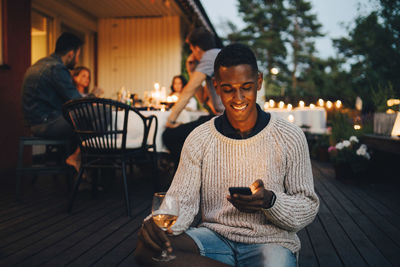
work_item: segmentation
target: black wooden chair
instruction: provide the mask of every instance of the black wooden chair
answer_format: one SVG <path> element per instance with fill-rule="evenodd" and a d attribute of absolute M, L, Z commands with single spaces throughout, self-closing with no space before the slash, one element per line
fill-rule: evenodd
<path fill-rule="evenodd" d="M 25 175 L 33 175 L 32 183 L 35 182 L 39 174 L 66 174 L 66 182 L 69 189 L 70 185 L 71 175 L 70 167 L 65 163 L 65 159 L 70 153 L 70 140 L 62 139 L 49 139 L 31 136 L 23 136 L 19 138 L 18 159 L 16 173 L 16 199 L 21 200 L 21 189 L 22 177 Z M 32 164 L 28 165 L 24 164 L 24 149 L 28 146 L 32 147 L 37 146 L 45 146 L 46 149 L 42 159 L 38 163 L 33 157 L 29 160 Z M 55 159 L 52 154 L 52 148 L 56 148 L 57 156 L 61 156 L 61 158 Z"/>
<path fill-rule="evenodd" d="M 138 162 L 149 161 L 153 163 L 153 171 L 157 170 L 156 138 L 158 120 L 155 116 L 151 116 L 145 117 L 134 108 L 119 102 L 110 99 L 88 98 L 72 100 L 64 104 L 63 109 L 64 117 L 69 121 L 80 140 L 81 156 L 81 167 L 70 200 L 68 211 L 71 212 L 73 203 L 75 197 L 82 179 L 82 174 L 86 169 L 95 168 L 119 168 L 122 172 L 122 179 L 128 217 L 131 216 L 131 212 L 126 173 L 126 167 L 128 162 Z M 128 120 L 133 116 L 137 116 L 139 124 L 135 125 L 135 130 L 141 132 L 142 137 L 136 146 L 127 148 L 127 136 Z M 154 127 L 154 136 L 152 136 L 152 144 L 148 143 L 149 134 L 151 127 Z M 155 183 L 156 177 L 153 178 Z"/>

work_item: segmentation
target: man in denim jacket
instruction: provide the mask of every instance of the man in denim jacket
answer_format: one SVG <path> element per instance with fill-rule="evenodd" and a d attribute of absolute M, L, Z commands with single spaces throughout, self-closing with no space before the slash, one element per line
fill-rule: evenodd
<path fill-rule="evenodd" d="M 77 90 L 72 80 L 69 70 L 73 69 L 79 58 L 81 46 L 83 45 L 82 40 L 70 33 L 64 33 L 57 39 L 55 53 L 38 61 L 29 68 L 25 75 L 22 87 L 22 98 L 24 117 L 30 127 L 32 132 L 35 136 L 49 138 L 68 138 L 72 136 L 72 128 L 62 116 L 62 105 L 66 102 L 72 99 L 81 98 L 81 96 Z"/>

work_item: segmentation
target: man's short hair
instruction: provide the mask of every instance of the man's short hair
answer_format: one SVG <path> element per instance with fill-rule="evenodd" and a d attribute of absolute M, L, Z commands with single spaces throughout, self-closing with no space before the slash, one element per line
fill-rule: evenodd
<path fill-rule="evenodd" d="M 219 68 L 222 66 L 226 67 L 230 67 L 245 64 L 250 65 L 251 69 L 256 76 L 258 72 L 258 67 L 256 58 L 252 50 L 248 46 L 243 44 L 235 43 L 236 44 L 231 44 L 222 49 L 217 56 L 214 63 L 214 74 L 216 78 L 219 78 Z"/>
<path fill-rule="evenodd" d="M 71 33 L 67 32 L 63 32 L 57 40 L 56 43 L 55 53 L 59 55 L 64 55 L 70 51 L 72 51 L 70 50 L 76 51 L 83 45 L 83 41 L 75 35 Z"/>
<path fill-rule="evenodd" d="M 216 43 L 214 35 L 203 27 L 200 27 L 195 29 L 188 35 L 187 40 L 192 46 L 197 46 L 201 48 L 202 50 L 206 51 L 216 47 Z"/>

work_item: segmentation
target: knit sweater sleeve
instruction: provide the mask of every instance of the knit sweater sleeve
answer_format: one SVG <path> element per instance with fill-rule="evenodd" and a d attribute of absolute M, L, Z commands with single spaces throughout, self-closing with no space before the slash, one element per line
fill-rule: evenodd
<path fill-rule="evenodd" d="M 286 170 L 284 182 L 285 192 L 274 192 L 276 195 L 276 200 L 273 207 L 266 210 L 265 214 L 269 220 L 279 227 L 287 230 L 296 232 L 303 228 L 314 220 L 319 208 L 319 200 L 314 190 L 313 176 L 307 142 L 303 132 L 297 126 L 289 125 L 282 134 L 282 138 L 285 142 Z"/>
<path fill-rule="evenodd" d="M 194 218 L 198 212 L 200 203 L 201 175 L 202 154 L 205 137 L 203 132 L 201 130 L 195 129 L 187 138 L 182 149 L 181 156 L 178 168 L 167 194 L 173 194 L 179 198 L 180 208 L 178 219 L 171 229 L 173 230 L 174 234 L 179 234 L 186 230 L 194 220 Z M 202 129 L 205 127 L 199 127 Z"/>

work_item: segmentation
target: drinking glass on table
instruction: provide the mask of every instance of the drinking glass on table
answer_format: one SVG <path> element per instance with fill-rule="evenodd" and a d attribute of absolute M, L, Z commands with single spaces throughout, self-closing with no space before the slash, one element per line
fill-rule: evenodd
<path fill-rule="evenodd" d="M 173 196 L 167 196 L 165 192 L 161 192 L 159 193 L 155 193 L 153 197 L 152 208 L 152 217 L 156 225 L 164 231 L 166 231 L 173 226 L 177 219 L 179 214 L 179 202 L 177 198 Z M 166 249 L 161 252 L 161 255 L 157 257 L 153 257 L 153 260 L 158 261 L 162 261 L 166 262 L 176 258 L 176 256 L 169 254 Z"/>

